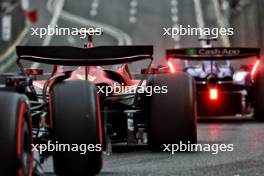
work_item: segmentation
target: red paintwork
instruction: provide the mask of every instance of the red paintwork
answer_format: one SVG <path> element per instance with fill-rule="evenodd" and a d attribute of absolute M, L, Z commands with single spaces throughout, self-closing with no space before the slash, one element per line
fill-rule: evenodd
<path fill-rule="evenodd" d="M 95 84 L 102 84 L 102 83 L 106 84 L 110 86 L 113 86 L 116 81 L 115 81 L 110 78 L 109 77 L 107 73 L 102 67 L 90 66 L 88 68 L 88 79 L 94 83 Z M 139 83 L 139 80 L 134 80 L 132 79 L 128 69 L 128 65 L 126 64 L 123 65 L 115 71 L 118 74 L 122 77 L 125 82 L 126 85 L 129 86 L 135 85 Z M 85 78 L 85 68 L 83 65 L 82 67 L 78 67 L 77 69 L 73 71 L 71 77 L 67 80 L 84 80 Z M 34 81 L 34 86 L 35 86 L 42 89 L 46 80 L 37 80 L 39 81 Z M 65 71 L 66 70 L 62 67 L 58 67 L 58 68 L 55 74 L 61 73 Z"/>

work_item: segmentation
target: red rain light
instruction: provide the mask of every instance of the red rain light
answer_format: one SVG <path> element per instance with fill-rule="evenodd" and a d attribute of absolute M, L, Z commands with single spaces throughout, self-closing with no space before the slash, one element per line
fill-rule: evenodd
<path fill-rule="evenodd" d="M 167 61 L 169 62 L 167 63 L 169 67 L 170 71 L 170 72 L 174 73 L 175 71 L 175 69 L 171 61 Z"/>
<path fill-rule="evenodd" d="M 251 76 L 255 76 L 253 75 L 255 74 L 257 69 L 260 62 L 260 60 L 257 60 L 253 67 L 253 68 L 251 72 Z"/>
<path fill-rule="evenodd" d="M 217 100 L 218 98 L 218 90 L 216 88 L 208 90 L 210 91 L 210 99 L 213 100 Z"/>

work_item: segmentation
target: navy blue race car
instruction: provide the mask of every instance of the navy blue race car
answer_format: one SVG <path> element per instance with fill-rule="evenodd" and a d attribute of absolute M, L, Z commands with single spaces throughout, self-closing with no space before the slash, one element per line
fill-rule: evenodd
<path fill-rule="evenodd" d="M 256 48 L 228 48 L 220 47 L 218 48 L 213 47 L 209 48 L 195 48 L 171 49 L 166 51 L 166 56 L 168 64 L 168 71 L 177 74 L 177 70 L 186 72 L 194 78 L 196 83 L 197 113 L 199 117 L 212 116 L 246 116 L 253 117 L 257 120 L 264 120 L 264 77 L 263 62 L 262 62 L 260 49 Z M 238 65 L 237 60 L 241 60 Z"/>

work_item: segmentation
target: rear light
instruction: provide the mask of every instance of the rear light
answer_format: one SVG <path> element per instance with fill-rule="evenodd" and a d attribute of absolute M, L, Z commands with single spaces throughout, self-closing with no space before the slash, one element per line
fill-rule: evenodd
<path fill-rule="evenodd" d="M 218 90 L 215 88 L 213 89 L 208 90 L 211 92 L 209 92 L 210 96 L 209 94 L 210 98 L 209 96 L 210 100 L 217 100 L 218 98 Z"/>
<path fill-rule="evenodd" d="M 175 71 L 175 69 L 171 61 L 169 60 L 167 63 L 169 67 L 171 73 L 174 73 Z"/>
<path fill-rule="evenodd" d="M 259 65 L 260 61 L 261 60 L 257 60 L 255 63 L 251 72 L 251 76 L 254 76 Z"/>
<path fill-rule="evenodd" d="M 35 8 L 34 10 L 26 12 L 26 14 L 28 18 L 31 23 L 31 24 L 35 24 L 38 20 L 38 12 Z"/>

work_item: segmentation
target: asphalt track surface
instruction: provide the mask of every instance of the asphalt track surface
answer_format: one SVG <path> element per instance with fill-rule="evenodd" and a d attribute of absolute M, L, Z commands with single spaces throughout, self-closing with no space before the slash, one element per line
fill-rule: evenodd
<path fill-rule="evenodd" d="M 98 175 L 127 175 L 131 176 L 136 175 L 141 176 L 150 175 L 164 175 L 187 176 L 191 175 L 196 176 L 262 176 L 264 172 L 263 163 L 264 165 L 264 132 L 263 125 L 250 120 L 228 120 L 226 121 L 220 120 L 203 123 L 204 122 L 198 124 L 198 143 L 205 144 L 234 144 L 234 151 L 230 152 L 220 152 L 217 154 L 213 154 L 209 152 L 177 153 L 173 154 L 169 153 L 155 153 L 150 151 L 144 147 L 134 147 L 128 148 L 124 146 L 116 148 L 111 156 L 104 155 L 104 164 L 102 172 Z M 52 159 L 45 163 L 45 168 L 48 174 L 53 176 Z"/>
<path fill-rule="evenodd" d="M 100 175 L 174 175 L 223 176 L 239 176 L 264 175 L 264 124 L 247 119 L 240 120 L 236 119 L 231 120 L 213 120 L 207 123 L 202 122 L 198 124 L 198 143 L 234 144 L 234 151 L 230 152 L 221 152 L 215 155 L 209 152 L 177 153 L 173 155 L 169 153 L 154 153 L 148 150 L 144 147 L 136 147 L 128 148 L 124 147 L 119 147 L 109 156 L 105 155 L 103 169 Z M 155 58 L 157 63 L 162 62 L 166 48 L 197 46 L 200 45 L 196 37 L 187 36 L 175 39 L 162 36 L 163 32 L 162 27 L 170 27 L 177 24 L 197 26 L 197 21 L 195 17 L 195 8 L 193 0 L 140 0 L 136 1 L 132 0 L 95 0 L 66 0 L 64 5 L 63 10 L 81 17 L 113 26 L 128 34 L 134 44 L 154 44 L 155 48 Z M 46 7 L 47 0 L 37 0 L 32 3 L 40 10 L 40 17 L 37 26 L 39 27 L 48 25 L 53 16 Z M 56 36 L 51 39 L 49 45 L 67 45 L 82 46 L 84 42 L 78 37 L 66 36 Z M 117 39 L 111 35 L 105 34 L 104 36 L 96 37 L 95 45 L 107 45 L 117 44 Z M 88 27 L 72 21 L 66 20 L 60 17 L 57 22 L 60 27 Z M 43 39 L 29 35 L 28 45 L 39 45 L 43 44 Z M 43 165 L 47 175 L 53 175 L 52 159 L 51 158 Z M 212 22 L 214 18 L 212 14 L 205 14 Z M 39 66 L 47 71 L 49 66 L 43 65 Z M 139 65 L 136 65 L 132 68 L 137 71 Z M 202 1 L 203 5 L 211 1 Z M 15 71 L 17 67 L 13 67 L 10 71 Z M 27 66 L 31 66 L 31 63 L 26 63 Z"/>

